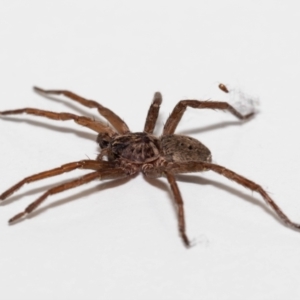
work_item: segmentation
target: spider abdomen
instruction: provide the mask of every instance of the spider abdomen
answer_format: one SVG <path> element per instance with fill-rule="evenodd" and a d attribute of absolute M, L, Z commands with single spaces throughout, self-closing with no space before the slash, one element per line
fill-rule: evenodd
<path fill-rule="evenodd" d="M 160 154 L 159 145 L 159 139 L 154 136 L 147 133 L 141 132 L 136 133 L 130 133 L 120 136 L 116 137 L 112 142 L 111 146 L 111 150 L 115 157 L 122 158 L 134 163 L 146 163 L 154 160 L 158 158 Z"/>
<path fill-rule="evenodd" d="M 168 161 L 181 162 L 198 161 L 202 161 L 211 162 L 211 153 L 209 149 L 203 144 L 199 141 L 193 138 L 186 136 L 171 134 L 173 135 L 165 135 L 161 137 L 161 145 L 162 153 L 167 160 Z"/>

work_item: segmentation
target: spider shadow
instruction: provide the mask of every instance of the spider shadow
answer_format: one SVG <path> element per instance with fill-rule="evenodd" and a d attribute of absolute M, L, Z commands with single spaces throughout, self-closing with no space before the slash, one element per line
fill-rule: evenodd
<path fill-rule="evenodd" d="M 2 120 L 7 121 L 12 121 L 16 123 L 26 123 L 34 126 L 43 128 L 49 130 L 56 131 L 62 133 L 73 134 L 83 139 L 89 140 L 95 142 L 97 137 L 96 133 L 94 134 L 74 129 L 71 129 L 63 127 L 47 124 L 43 122 L 33 120 L 25 119 L 21 119 L 13 117 L 9 117 L 7 116 Z"/>
<path fill-rule="evenodd" d="M 35 91 L 36 93 L 42 97 L 58 103 L 62 104 L 68 108 L 69 108 L 75 111 L 81 115 L 83 116 L 87 116 L 87 111 L 79 107 L 85 107 L 89 112 L 88 114 L 92 116 L 92 118 L 96 118 L 95 117 L 99 118 L 99 121 L 104 122 L 104 123 L 108 121 L 106 119 L 102 117 L 100 113 L 93 114 L 93 112 L 97 112 L 97 110 L 96 108 L 92 108 L 86 107 L 76 101 L 64 96 L 61 96 L 69 100 L 64 100 L 62 99 L 58 96 L 48 95 L 41 92 Z M 77 104 L 77 105 L 75 104 L 76 102 Z"/>
<path fill-rule="evenodd" d="M 199 185 L 209 185 L 224 191 L 228 193 L 244 200 L 248 202 L 261 208 L 265 212 L 277 220 L 280 224 L 293 230 L 299 232 L 299 229 L 292 228 L 282 222 L 282 221 L 277 215 L 267 204 L 256 198 L 243 192 L 238 189 L 211 179 L 206 179 L 202 177 L 193 175 L 176 175 L 176 180 L 182 182 L 191 183 Z M 173 197 L 173 195 L 169 186 L 167 183 L 163 182 L 158 178 L 146 178 L 145 176 L 146 181 L 153 186 L 167 193 L 169 197 L 173 204 L 174 212 L 177 216 L 177 212 Z"/>
<path fill-rule="evenodd" d="M 79 137 L 82 138 L 95 141 L 97 136 L 97 134 L 88 133 L 83 131 L 81 131 L 74 129 L 70 129 L 63 127 L 59 126 L 51 125 L 41 122 L 32 120 L 15 118 L 15 117 L 6 116 L 3 120 L 12 121 L 13 121 L 17 123 L 22 123 L 22 122 L 35 126 L 64 133 L 70 133 L 74 134 Z M 38 94 L 43 97 L 64 105 L 65 106 L 75 111 L 81 115 L 83 116 L 87 116 L 87 112 L 85 110 L 81 109 L 75 104 L 62 100 L 57 97 L 46 95 L 42 93 L 35 91 Z M 102 118 L 100 114 L 97 114 L 97 118 L 99 118 L 101 122 L 106 123 L 107 121 L 106 119 Z M 92 118 L 95 119 L 95 115 L 92 115 Z M 72 101 L 74 100 L 69 100 Z"/>
<path fill-rule="evenodd" d="M 184 130 L 177 134 L 185 135 L 198 134 L 210 131 L 212 131 L 225 128 L 227 127 L 236 126 L 241 126 L 246 123 L 250 122 L 254 117 L 255 116 L 253 116 L 248 119 L 244 120 L 230 121 L 224 121 L 214 124 L 203 127 L 199 127 L 199 128 Z"/>

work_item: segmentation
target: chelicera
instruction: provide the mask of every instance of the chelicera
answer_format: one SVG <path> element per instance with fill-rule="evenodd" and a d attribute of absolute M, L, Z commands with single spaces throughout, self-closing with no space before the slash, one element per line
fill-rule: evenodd
<path fill-rule="evenodd" d="M 111 125 L 107 125 L 98 120 L 65 112 L 59 113 L 32 108 L 26 108 L 2 111 L 0 115 L 28 114 L 63 121 L 71 120 L 94 131 L 98 134 L 97 141 L 100 147 L 100 153 L 95 160 L 88 159 L 69 163 L 56 168 L 27 177 L 10 188 L 0 195 L 0 199 L 4 200 L 25 184 L 78 169 L 87 169 L 92 171 L 77 179 L 51 188 L 19 213 L 10 219 L 8 223 L 13 223 L 31 213 L 51 195 L 82 185 L 97 179 L 106 180 L 132 176 L 140 172 L 146 177 L 156 177 L 165 176 L 173 193 L 175 206 L 177 210 L 180 234 L 185 245 L 190 247 L 190 242 L 186 234 L 184 211 L 184 203 L 175 178 L 176 174 L 207 171 L 211 170 L 247 188 L 260 194 L 265 201 L 275 212 L 283 222 L 291 227 L 299 229 L 300 225 L 293 222 L 288 218 L 260 185 L 222 166 L 212 163 L 211 151 L 199 141 L 191 137 L 175 134 L 176 129 L 187 107 L 202 109 L 212 109 L 227 110 L 239 119 L 244 120 L 254 115 L 254 110 L 244 115 L 227 102 L 215 101 L 183 100 L 179 101 L 168 118 L 163 129 L 162 135 L 158 137 L 153 134 L 163 96 L 159 92 L 155 93 L 147 115 L 143 132 L 131 132 L 125 122 L 111 110 L 92 100 L 88 100 L 69 91 L 63 90 L 45 90 L 35 87 L 36 92 L 46 95 L 63 95 L 87 107 L 96 109 Z M 231 92 L 223 83 L 218 87 L 226 93 Z"/>

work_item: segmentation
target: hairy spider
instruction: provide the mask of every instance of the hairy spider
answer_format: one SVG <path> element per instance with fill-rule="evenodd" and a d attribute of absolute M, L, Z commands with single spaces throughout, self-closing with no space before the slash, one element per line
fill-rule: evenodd
<path fill-rule="evenodd" d="M 269 204 L 284 223 L 294 228 L 300 229 L 300 225 L 293 222 L 288 218 L 260 185 L 224 167 L 211 162 L 211 153 L 209 149 L 196 139 L 186 136 L 173 134 L 187 107 L 202 109 L 214 109 L 227 110 L 241 120 L 250 118 L 254 113 L 254 109 L 244 115 L 227 102 L 214 101 L 181 100 L 175 107 L 164 125 L 163 132 L 160 137 L 153 136 L 153 132 L 158 116 L 162 98 L 160 93 L 156 92 L 148 112 L 143 132 L 131 132 L 125 122 L 112 111 L 93 100 L 88 100 L 69 91 L 63 90 L 44 90 L 40 88 L 34 87 L 35 91 L 42 94 L 61 94 L 89 108 L 96 108 L 100 114 L 107 119 L 111 126 L 104 124 L 100 121 L 66 112 L 59 113 L 32 108 L 25 108 L 0 112 L 0 115 L 9 115 L 25 113 L 61 121 L 72 120 L 81 125 L 90 128 L 98 133 L 97 141 L 102 150 L 95 160 L 83 160 L 69 163 L 53 169 L 27 177 L 16 184 L 0 195 L 0 199 L 4 200 L 25 184 L 42 179 L 78 169 L 89 169 L 93 171 L 75 180 L 51 188 L 28 206 L 23 212 L 19 213 L 10 219 L 8 223 L 12 223 L 34 211 L 49 196 L 84 184 L 97 179 L 114 179 L 131 176 L 139 172 L 146 176 L 153 177 L 166 176 L 174 196 L 175 205 L 177 210 L 179 226 L 179 231 L 185 245 L 190 247 L 190 242 L 185 231 L 184 204 L 175 178 L 176 174 L 211 170 L 251 190 L 259 193 L 265 201 Z M 226 93 L 230 92 L 225 85 L 221 84 L 218 87 Z"/>

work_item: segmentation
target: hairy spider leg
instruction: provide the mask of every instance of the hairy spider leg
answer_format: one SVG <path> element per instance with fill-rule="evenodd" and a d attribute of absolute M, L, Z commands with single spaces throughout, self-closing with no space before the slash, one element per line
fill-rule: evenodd
<path fill-rule="evenodd" d="M 175 132 L 176 128 L 182 117 L 187 107 L 202 109 L 215 109 L 226 110 L 230 112 L 238 118 L 244 120 L 249 118 L 256 113 L 252 112 L 246 115 L 243 115 L 239 112 L 236 109 L 226 102 L 214 101 L 210 101 L 188 100 L 180 100 L 175 107 L 165 123 L 163 131 L 163 135 L 169 134 L 173 134 Z"/>
<path fill-rule="evenodd" d="M 46 200 L 48 196 L 62 192 L 66 190 L 74 188 L 90 182 L 96 179 L 115 179 L 125 177 L 129 175 L 121 168 L 109 168 L 107 169 L 99 170 L 85 175 L 79 178 L 74 180 L 57 186 L 52 188 L 47 191 L 35 201 L 26 207 L 24 211 L 19 213 L 10 219 L 9 222 L 10 224 L 16 221 L 35 210 L 40 204 Z"/>
<path fill-rule="evenodd" d="M 251 190 L 260 194 L 267 204 L 269 204 L 281 220 L 287 225 L 291 227 L 296 229 L 300 229 L 300 224 L 296 223 L 292 221 L 285 215 L 281 209 L 275 202 L 261 186 L 254 182 L 226 168 L 222 166 L 215 164 L 207 162 L 198 162 L 192 161 L 194 162 L 170 163 L 166 168 L 169 173 L 175 174 L 211 170 Z"/>
<path fill-rule="evenodd" d="M 0 195 L 0 200 L 4 200 L 15 192 L 19 189 L 24 185 L 29 183 L 47 178 L 55 176 L 78 169 L 86 169 L 97 170 L 109 167 L 113 167 L 114 164 L 110 162 L 105 161 L 87 160 L 80 160 L 82 161 L 73 162 L 60 166 L 60 167 L 45 171 L 30 176 L 25 178 L 10 188 Z"/>
<path fill-rule="evenodd" d="M 148 111 L 144 128 L 144 132 L 152 134 L 154 130 L 159 113 L 160 106 L 162 102 L 162 96 L 160 92 L 156 92 L 154 95 L 152 103 Z"/>
<path fill-rule="evenodd" d="M 179 231 L 181 235 L 183 241 L 186 247 L 190 247 L 190 243 L 185 231 L 186 231 L 185 225 L 184 208 L 184 203 L 181 196 L 180 191 L 176 182 L 175 179 L 174 175 L 168 172 L 164 172 L 171 187 L 174 197 L 175 203 L 177 210 L 179 226 Z"/>
<path fill-rule="evenodd" d="M 75 101 L 87 107 L 92 108 L 97 108 L 98 112 L 109 121 L 114 128 L 121 134 L 127 133 L 130 132 L 129 128 L 125 122 L 117 115 L 114 112 L 107 108 L 103 106 L 99 103 L 93 100 L 89 100 L 82 97 L 70 91 L 66 90 L 45 90 L 38 87 L 34 87 L 34 90 L 37 92 L 50 95 L 50 94 L 63 95 L 70 99 Z"/>
<path fill-rule="evenodd" d="M 84 116 L 80 116 L 70 113 L 63 112 L 59 113 L 43 110 L 32 108 L 22 108 L 24 109 L 9 110 L 0 112 L 0 115 L 5 115 L 20 114 L 24 113 L 42 117 L 50 118 L 50 119 L 63 121 L 70 120 L 74 120 L 76 123 L 89 128 L 97 132 L 97 133 L 101 133 L 105 132 L 111 135 L 115 135 L 115 131 L 112 128 L 107 125 L 100 122 Z"/>

